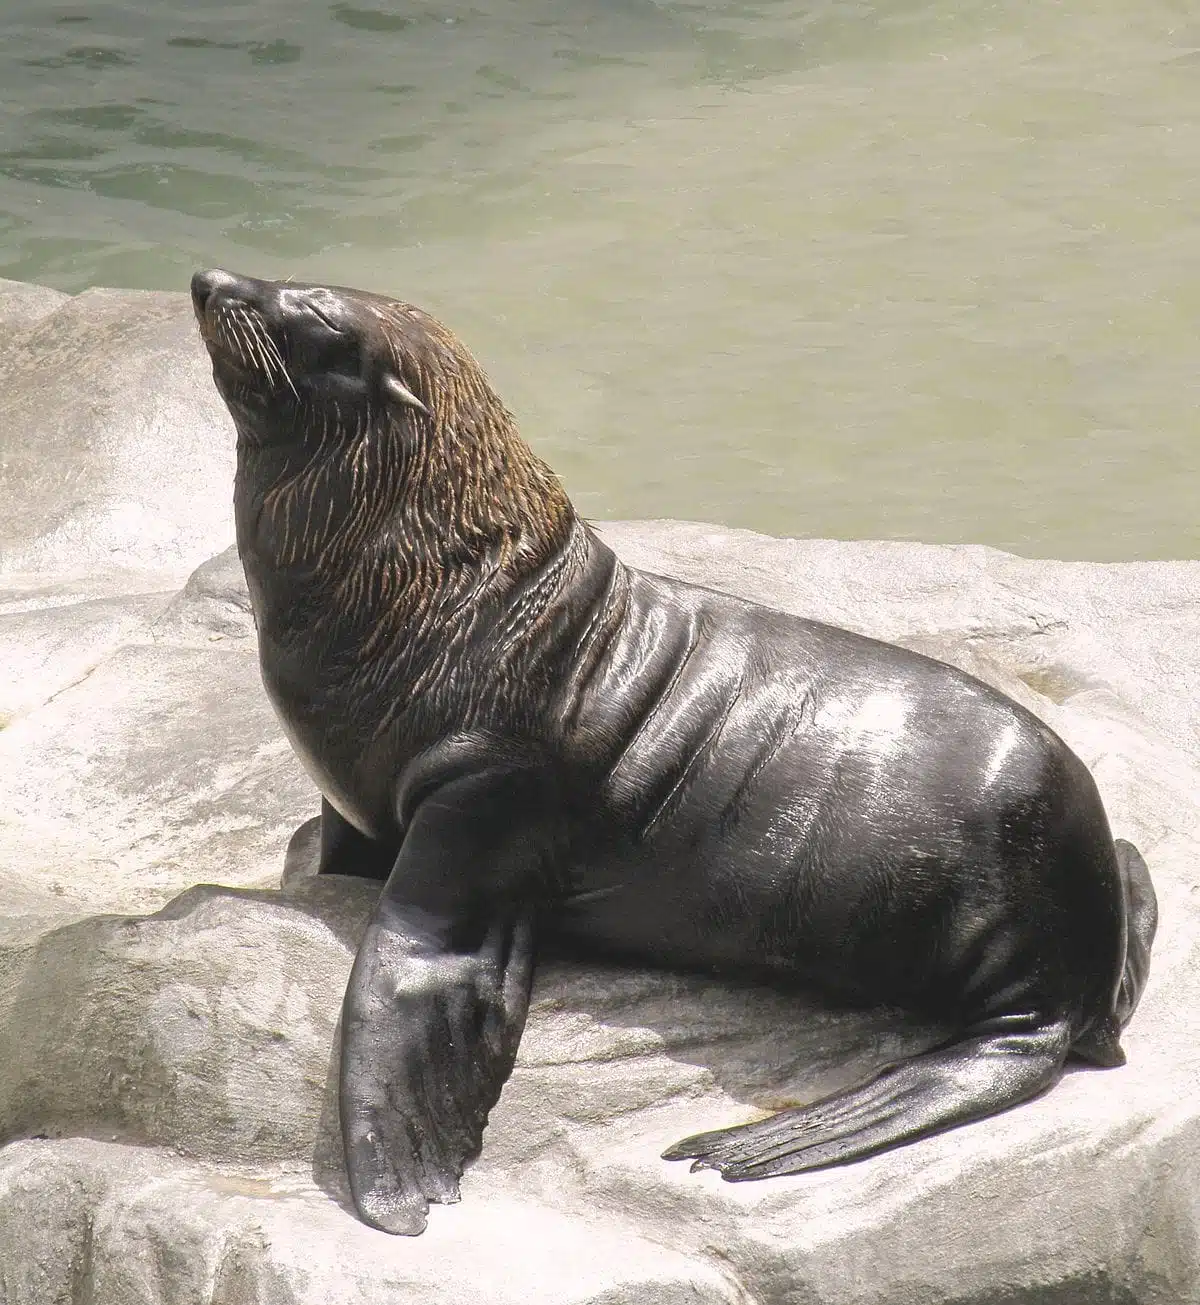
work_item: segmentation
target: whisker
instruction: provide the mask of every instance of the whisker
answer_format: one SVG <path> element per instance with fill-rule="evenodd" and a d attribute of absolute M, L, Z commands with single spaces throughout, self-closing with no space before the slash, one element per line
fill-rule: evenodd
<path fill-rule="evenodd" d="M 231 312 L 229 316 L 229 325 L 231 333 L 237 342 L 237 351 L 240 361 L 249 368 L 256 368 L 257 364 L 252 354 L 248 340 L 242 332 L 240 315 Z"/>
<path fill-rule="evenodd" d="M 300 400 L 300 395 L 291 377 L 281 352 L 275 342 L 266 332 L 264 327 L 262 337 L 264 345 L 268 347 L 279 369 L 282 376 L 298 401 Z"/>
<path fill-rule="evenodd" d="M 239 311 L 238 315 L 240 323 L 244 328 L 251 348 L 254 352 L 269 383 L 273 381 L 273 368 L 263 348 L 260 340 L 259 325 L 254 315 L 248 310 L 243 307 Z"/>
<path fill-rule="evenodd" d="M 233 312 L 227 308 L 223 310 L 222 322 L 223 334 L 228 346 L 240 362 L 246 363 L 244 344 L 237 329 L 236 321 Z"/>

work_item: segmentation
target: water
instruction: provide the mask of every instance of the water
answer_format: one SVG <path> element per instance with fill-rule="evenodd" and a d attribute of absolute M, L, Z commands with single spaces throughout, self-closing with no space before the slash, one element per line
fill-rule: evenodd
<path fill-rule="evenodd" d="M 1200 362 L 1200 21 L 1188 0 L 937 0 L 697 0 L 469 0 L 135 4 L 6 0 L 0 15 L 0 274 L 75 290 L 96 284 L 182 289 L 196 265 L 361 285 L 413 300 L 443 316 L 483 360 L 532 443 L 555 466 L 588 516 L 687 516 L 788 534 L 984 542 L 1032 555 L 1103 558 L 1198 556 L 1197 378 Z"/>

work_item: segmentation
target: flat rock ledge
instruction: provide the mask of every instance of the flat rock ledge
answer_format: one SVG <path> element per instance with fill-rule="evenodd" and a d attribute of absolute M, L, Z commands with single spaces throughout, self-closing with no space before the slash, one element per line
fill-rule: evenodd
<path fill-rule="evenodd" d="M 0 1305 L 390 1305 L 402 1302 L 574 1305 L 927 1305 L 1174 1305 L 1200 1298 L 1200 563 L 1093 565 L 1024 560 L 987 549 L 778 539 L 683 522 L 611 523 L 603 532 L 627 561 L 897 641 L 963 666 L 1017 697 L 1059 731 L 1094 770 L 1116 832 L 1141 846 L 1160 892 L 1161 924 L 1148 992 L 1126 1037 L 1126 1068 L 1073 1072 L 1047 1096 L 1004 1115 L 838 1171 L 736 1186 L 657 1158 L 676 1138 L 821 1093 L 937 1036 L 886 1011 L 844 1016 L 755 987 L 553 961 L 541 966 L 522 1052 L 455 1207 L 436 1207 L 421 1239 L 389 1238 L 350 1214 L 337 1140 L 336 1051 L 340 998 L 375 889 L 364 882 L 313 876 L 310 821 L 318 802 L 266 706 L 229 516 L 233 434 L 213 391 L 185 296 L 95 290 L 76 297 L 0 281 L 0 1177 Z"/>

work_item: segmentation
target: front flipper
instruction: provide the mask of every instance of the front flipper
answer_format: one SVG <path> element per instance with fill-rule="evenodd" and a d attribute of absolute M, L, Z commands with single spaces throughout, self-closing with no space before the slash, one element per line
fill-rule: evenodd
<path fill-rule="evenodd" d="M 1047 1089 L 1060 1077 L 1072 1038 L 1068 1021 L 1039 1022 L 1036 1017 L 1012 1017 L 979 1025 L 962 1039 L 886 1069 L 868 1083 L 833 1094 L 806 1107 L 786 1110 L 762 1121 L 688 1137 L 664 1152 L 665 1160 L 693 1159 L 692 1170 L 714 1168 L 728 1181 L 744 1181 L 799 1173 L 851 1162 L 917 1139 L 1003 1111 Z"/>
<path fill-rule="evenodd" d="M 430 1202 L 455 1203 L 464 1165 L 480 1151 L 484 1125 L 512 1068 L 527 1012 L 533 965 L 533 899 L 545 852 L 537 807 L 529 804 L 528 778 L 486 774 L 454 780 L 426 796 L 412 817 L 401 851 L 358 952 L 344 1003 L 340 1097 L 343 1139 L 351 1189 L 361 1216 L 384 1231 L 414 1235 L 424 1230 Z"/>

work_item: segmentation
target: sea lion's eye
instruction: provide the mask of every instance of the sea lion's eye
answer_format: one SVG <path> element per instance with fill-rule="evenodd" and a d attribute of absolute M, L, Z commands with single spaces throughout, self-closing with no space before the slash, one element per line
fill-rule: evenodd
<path fill-rule="evenodd" d="M 303 334 L 307 336 L 307 349 L 320 359 L 323 366 L 336 373 L 349 376 L 358 376 L 361 372 L 361 341 L 358 332 L 339 315 L 336 304 L 325 308 L 315 298 L 305 298 L 300 302 L 309 326 Z"/>
<path fill-rule="evenodd" d="M 343 328 L 339 326 L 324 312 L 315 304 L 308 300 L 305 305 L 309 312 L 314 316 L 329 330 L 335 334 L 340 335 L 345 335 L 346 333 Z"/>

